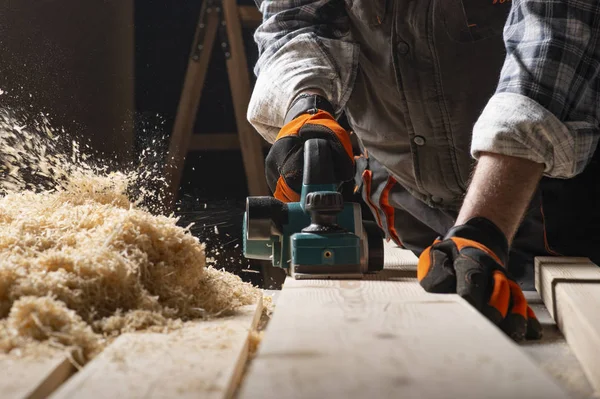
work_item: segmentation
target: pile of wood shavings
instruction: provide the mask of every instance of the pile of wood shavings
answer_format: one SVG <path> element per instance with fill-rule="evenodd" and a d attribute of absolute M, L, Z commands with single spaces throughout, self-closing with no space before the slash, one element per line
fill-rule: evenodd
<path fill-rule="evenodd" d="M 234 275 L 206 265 L 205 248 L 187 229 L 177 226 L 177 218 L 153 214 L 132 201 L 128 191 L 133 181 L 149 173 L 110 173 L 70 157 L 56 154 L 49 142 L 15 123 L 5 114 L 0 113 L 0 193 L 5 193 L 0 198 L 0 353 L 37 353 L 54 347 L 74 349 L 78 362 L 84 363 L 94 356 L 115 337 L 124 332 L 146 329 L 164 331 L 182 326 L 186 321 L 228 313 L 240 306 L 254 303 L 261 292 Z M 43 184 L 27 182 L 21 171 L 26 171 L 28 177 L 43 176 Z"/>

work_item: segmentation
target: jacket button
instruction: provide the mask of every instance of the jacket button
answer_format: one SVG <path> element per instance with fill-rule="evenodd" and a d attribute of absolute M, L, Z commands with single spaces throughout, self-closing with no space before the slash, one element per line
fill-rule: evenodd
<path fill-rule="evenodd" d="M 421 146 L 423 146 L 424 145 L 426 141 L 424 137 L 420 136 L 415 136 L 413 139 L 413 141 L 416 145 Z"/>
<path fill-rule="evenodd" d="M 397 44 L 397 49 L 398 53 L 402 55 L 406 55 L 409 51 L 409 47 L 407 43 L 402 41 Z"/>
<path fill-rule="evenodd" d="M 436 203 L 440 203 L 444 200 L 440 197 L 436 196 L 432 196 L 431 199 L 432 202 Z"/>

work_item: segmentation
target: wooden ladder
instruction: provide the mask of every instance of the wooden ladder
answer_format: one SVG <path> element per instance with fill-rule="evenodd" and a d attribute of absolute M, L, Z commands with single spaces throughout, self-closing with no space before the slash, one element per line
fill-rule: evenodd
<path fill-rule="evenodd" d="M 262 22 L 262 16 L 255 6 L 238 6 L 235 0 L 204 0 L 201 10 L 172 133 L 166 162 L 165 175 L 169 188 L 165 205 L 167 209 L 173 209 L 181 181 L 186 154 L 191 150 L 223 150 L 240 148 L 250 195 L 270 195 L 265 179 L 263 148 L 267 143 L 253 128 L 246 118 L 247 109 L 251 93 L 251 86 L 242 34 L 242 26 L 256 28 Z M 193 129 L 205 79 L 217 33 L 226 61 L 237 128 L 237 133 L 193 135 Z"/>

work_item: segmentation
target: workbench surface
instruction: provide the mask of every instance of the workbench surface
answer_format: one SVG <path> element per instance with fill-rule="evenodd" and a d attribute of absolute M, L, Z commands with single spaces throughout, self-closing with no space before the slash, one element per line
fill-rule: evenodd
<path fill-rule="evenodd" d="M 594 395 L 594 391 L 588 381 L 580 364 L 546 308 L 539 295 L 536 291 L 528 291 L 524 293 L 530 305 L 535 312 L 544 329 L 543 339 L 536 341 L 526 341 L 518 344 L 522 350 L 539 368 L 553 379 L 575 399 L 584 398 L 600 397 Z M 414 287 L 405 287 L 419 289 L 416 279 L 416 269 L 417 259 L 411 252 L 399 248 L 386 242 L 385 249 L 386 258 L 385 263 L 385 270 L 375 277 L 371 275 L 365 279 L 386 280 L 402 280 L 405 285 L 407 280 L 414 279 Z M 275 305 L 282 291 L 267 291 L 267 294 L 272 296 Z M 284 286 L 295 286 L 298 282 L 292 281 L 289 276 Z M 277 306 L 275 306 L 275 313 L 277 312 Z"/>
<path fill-rule="evenodd" d="M 585 398 L 600 397 L 600 396 L 594 395 L 594 391 L 589 383 L 579 362 L 576 358 L 571 349 L 546 308 L 537 292 L 525 292 L 526 298 L 543 326 L 544 334 L 541 340 L 537 341 L 527 341 L 520 344 L 521 348 L 538 364 L 540 368 L 549 374 L 575 398 Z"/>
<path fill-rule="evenodd" d="M 232 317 L 199 323 L 191 339 L 186 339 L 184 330 L 167 335 L 147 333 L 127 334 L 121 337 L 101 355 L 69 379 L 73 371 L 66 354 L 34 367 L 29 363 L 0 357 L 0 365 L 5 365 L 9 375 L 0 378 L 0 396 L 10 398 L 44 398 L 54 391 L 53 398 L 72 397 L 102 398 L 125 392 L 127 397 L 169 396 L 176 397 L 252 398 L 259 397 L 393 397 L 444 398 L 458 392 L 462 398 L 494 397 L 561 398 L 568 394 L 575 399 L 598 397 L 589 383 L 580 364 L 536 292 L 524 293 L 544 328 L 544 337 L 538 341 L 527 341 L 516 345 L 456 295 L 439 295 L 433 298 L 421 288 L 416 280 L 416 257 L 408 251 L 386 244 L 386 270 L 358 281 L 286 280 L 281 291 L 265 291 L 265 295 L 272 297 L 275 307 L 258 350 L 244 368 L 244 360 L 248 352 L 248 335 L 256 326 L 261 307 L 260 302 Z M 137 389 L 142 381 L 147 390 Z M 136 345 L 142 347 L 138 352 L 132 350 Z"/>
<path fill-rule="evenodd" d="M 550 375 L 575 398 L 583 398 L 600 397 L 598 394 L 594 395 L 594 391 L 589 383 L 579 362 L 573 353 L 561 332 L 560 332 L 537 291 L 525 291 L 525 296 L 538 318 L 543 327 L 544 335 L 540 341 L 526 341 L 519 344 L 522 349 L 536 362 L 541 369 Z M 385 246 L 386 262 L 386 268 L 408 270 L 414 270 L 416 275 L 417 258 L 409 251 L 401 249 L 387 242 Z"/>

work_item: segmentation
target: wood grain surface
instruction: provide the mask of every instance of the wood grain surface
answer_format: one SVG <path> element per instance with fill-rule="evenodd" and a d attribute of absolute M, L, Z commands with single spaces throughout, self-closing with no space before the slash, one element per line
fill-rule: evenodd
<path fill-rule="evenodd" d="M 559 283 L 556 287 L 556 298 L 557 324 L 583 367 L 590 382 L 596 390 L 600 393 L 600 283 Z"/>
<path fill-rule="evenodd" d="M 600 393 L 600 314 L 597 310 L 600 306 L 600 268 L 587 258 L 561 258 L 541 257 L 536 259 L 535 271 L 536 281 L 536 288 L 550 313 L 583 368 L 590 383 Z"/>
<path fill-rule="evenodd" d="M 68 354 L 63 353 L 58 352 L 52 356 L 44 358 L 19 358 L 7 355 L 0 355 L 0 369 L 2 372 L 0 379 L 0 397 L 4 399 L 31 399 L 46 398 L 50 394 L 72 375 L 76 370 L 69 359 Z"/>
<path fill-rule="evenodd" d="M 571 257 L 537 257 L 535 260 L 535 286 L 551 315 L 556 321 L 555 308 L 555 286 L 560 282 L 578 282 L 595 281 L 600 283 L 600 269 L 587 258 Z"/>
<path fill-rule="evenodd" d="M 591 385 L 600 393 L 600 313 L 598 309 L 600 305 L 600 268 L 586 258 L 549 258 L 543 257 L 536 259 L 536 287 L 555 322 L 566 339 L 585 372 Z"/>
<path fill-rule="evenodd" d="M 579 361 L 558 327 L 550 315 L 537 291 L 526 291 L 524 293 L 527 300 L 543 327 L 543 336 L 540 340 L 519 342 L 519 346 L 543 371 L 547 373 L 570 393 L 572 398 L 581 399 L 593 398 L 594 391 Z"/>
<path fill-rule="evenodd" d="M 262 309 L 262 301 L 254 305 L 245 307 L 234 316 L 199 322 L 193 325 L 168 334 L 152 333 L 135 333 L 122 335 L 96 358 L 52 395 L 52 399 L 77 398 L 202 398 L 231 398 L 241 377 L 248 353 L 248 339 L 250 331 L 257 325 Z"/>
<path fill-rule="evenodd" d="M 436 295 L 424 293 L 413 279 L 397 279 L 393 281 L 287 280 L 277 302 L 276 309 L 260 348 L 241 387 L 239 398 L 445 398 L 564 398 L 568 395 L 505 335 L 465 302 L 455 295 Z"/>

